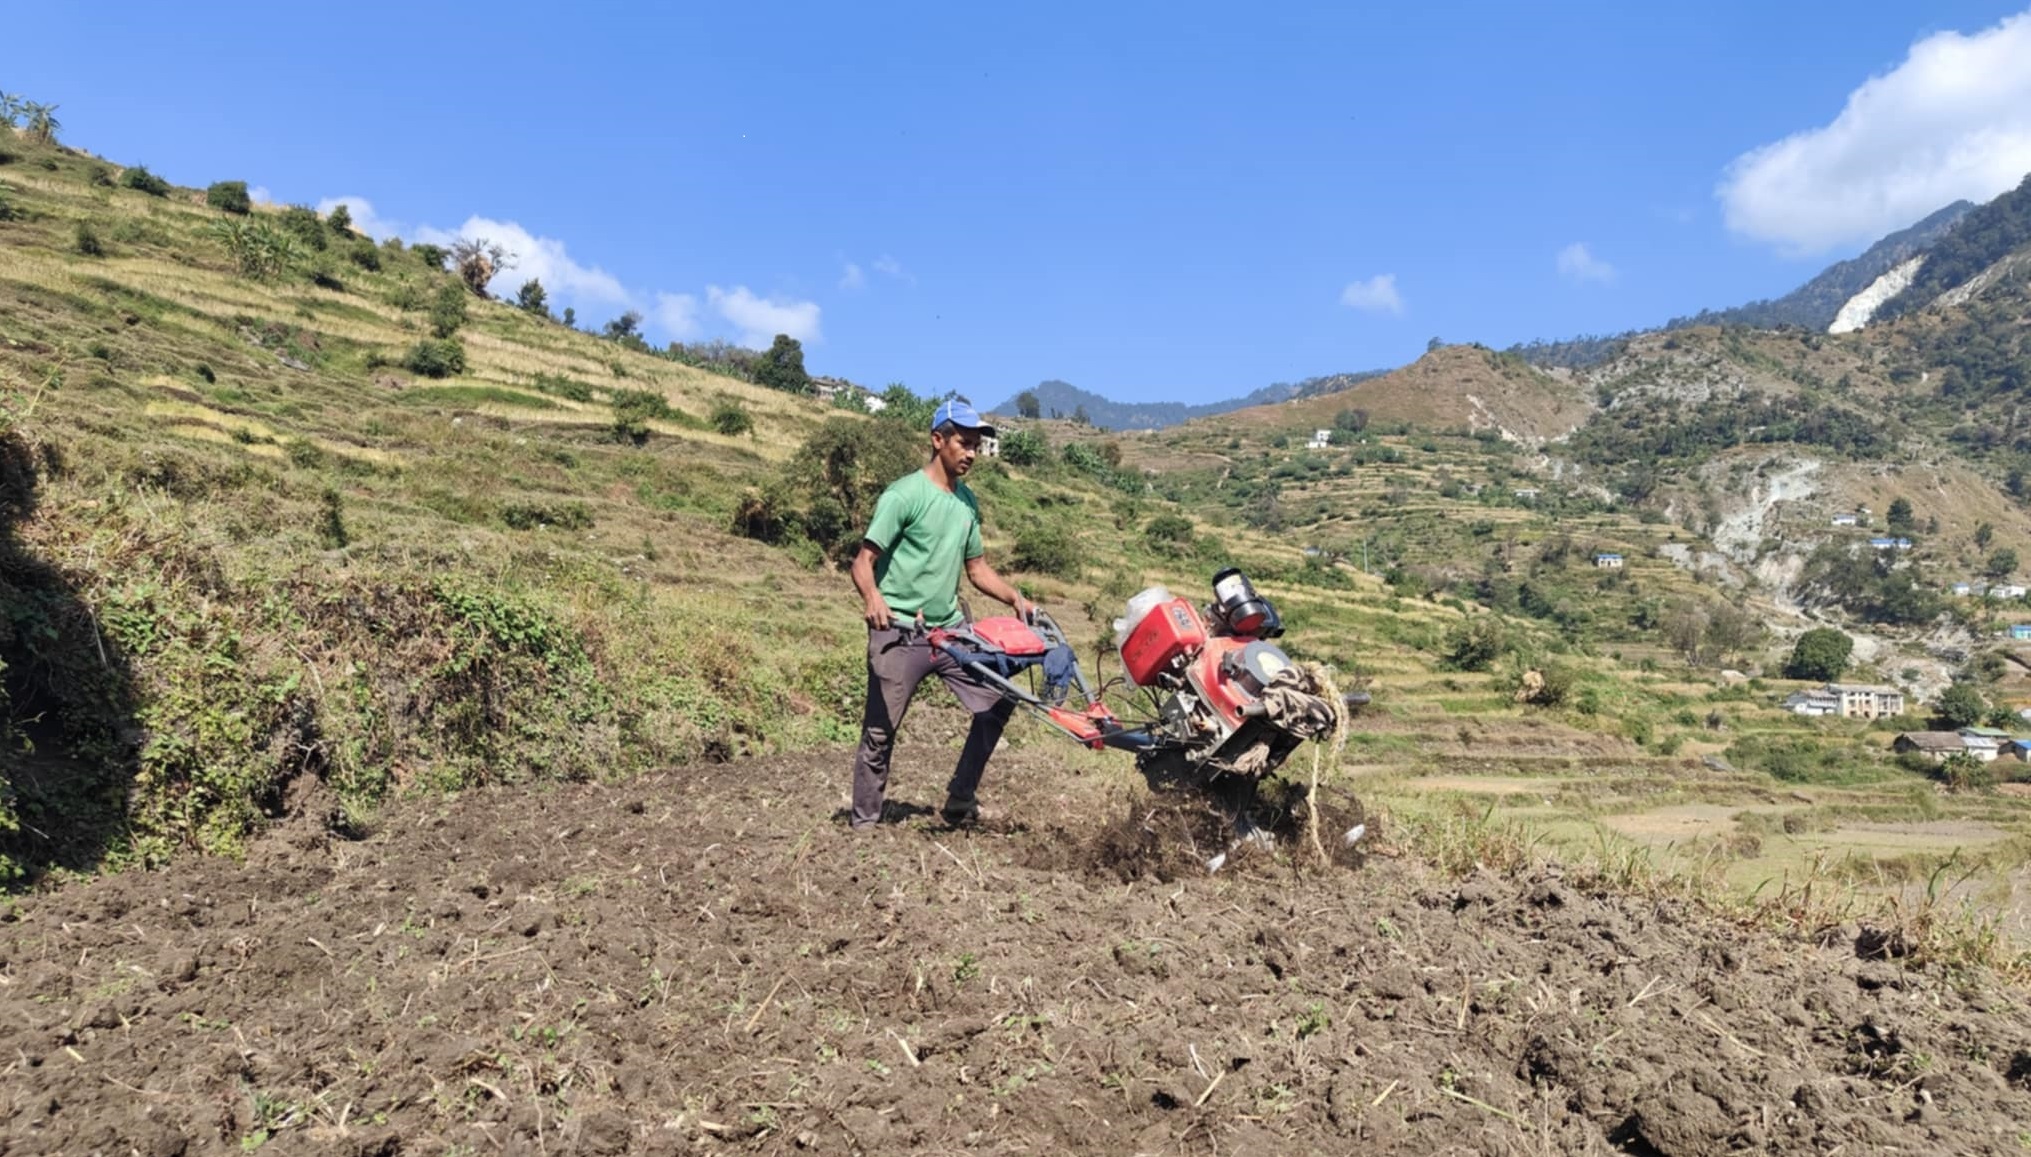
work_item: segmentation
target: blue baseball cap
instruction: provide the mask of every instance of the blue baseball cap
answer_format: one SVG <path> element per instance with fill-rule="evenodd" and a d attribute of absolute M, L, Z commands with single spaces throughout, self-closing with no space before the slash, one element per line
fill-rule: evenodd
<path fill-rule="evenodd" d="M 937 407 L 931 420 L 931 429 L 935 431 L 948 422 L 957 427 L 976 430 L 984 437 L 997 437 L 994 427 L 983 420 L 982 416 L 967 402 L 955 399 L 946 401 Z"/>

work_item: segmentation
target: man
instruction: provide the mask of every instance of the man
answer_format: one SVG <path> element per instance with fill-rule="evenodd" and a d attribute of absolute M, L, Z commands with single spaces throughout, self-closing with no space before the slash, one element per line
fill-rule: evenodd
<path fill-rule="evenodd" d="M 881 495 L 850 571 L 869 627 L 868 682 L 862 737 L 855 760 L 851 825 L 854 830 L 870 829 L 881 820 L 896 734 L 917 687 L 926 675 L 937 673 L 974 718 L 948 789 L 941 816 L 953 826 L 978 822 L 977 787 L 1014 706 L 928 642 L 926 630 L 961 622 L 957 585 L 962 571 L 975 588 L 1027 618 L 1033 606 L 984 560 L 977 500 L 961 480 L 973 465 L 981 439 L 996 433 L 967 402 L 950 400 L 937 407 L 931 422 L 931 456 L 925 467 L 894 482 Z"/>

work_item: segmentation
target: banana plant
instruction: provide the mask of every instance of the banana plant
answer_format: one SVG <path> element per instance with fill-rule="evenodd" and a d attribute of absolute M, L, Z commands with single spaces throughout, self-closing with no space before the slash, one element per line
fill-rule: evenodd
<path fill-rule="evenodd" d="M 0 92 L 0 126 L 11 130 L 19 128 L 24 104 L 23 98 L 16 94 Z"/>
<path fill-rule="evenodd" d="M 30 137 L 44 144 L 53 144 L 56 140 L 56 135 L 61 129 L 61 124 L 54 114 L 59 105 L 34 102 L 23 102 L 21 111 L 27 116 L 27 131 Z"/>

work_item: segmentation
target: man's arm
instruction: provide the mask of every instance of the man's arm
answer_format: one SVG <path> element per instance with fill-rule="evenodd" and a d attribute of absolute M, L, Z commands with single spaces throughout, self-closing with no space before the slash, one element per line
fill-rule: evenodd
<path fill-rule="evenodd" d="M 1019 617 L 1027 619 L 1034 605 L 1022 596 L 1018 590 L 995 572 L 983 555 L 968 559 L 965 564 L 966 575 L 974 587 L 987 595 L 1011 606 Z"/>
<path fill-rule="evenodd" d="M 864 619 L 871 628 L 886 629 L 892 625 L 892 614 L 878 588 L 875 576 L 875 565 L 882 553 L 870 542 L 863 540 L 850 568 L 851 578 L 864 603 Z"/>

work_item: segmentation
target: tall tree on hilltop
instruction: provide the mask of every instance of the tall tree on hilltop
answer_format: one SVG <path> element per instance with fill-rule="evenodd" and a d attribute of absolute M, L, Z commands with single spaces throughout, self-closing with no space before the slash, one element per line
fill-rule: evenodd
<path fill-rule="evenodd" d="M 517 293 L 516 302 L 517 307 L 524 311 L 547 319 L 550 315 L 547 304 L 547 294 L 539 279 L 532 279 L 522 284 Z"/>
<path fill-rule="evenodd" d="M 451 246 L 450 255 L 454 268 L 461 280 L 474 295 L 488 297 L 487 287 L 495 276 L 514 267 L 515 255 L 509 252 L 501 245 L 484 238 L 462 238 Z"/>
<path fill-rule="evenodd" d="M 760 357 L 754 376 L 758 384 L 792 393 L 809 393 L 811 389 L 809 377 L 805 369 L 801 343 L 788 335 L 777 334 L 769 350 Z"/>
<path fill-rule="evenodd" d="M 15 94 L 0 92 L 0 127 L 15 129 L 19 127 L 24 103 L 23 98 Z"/>
<path fill-rule="evenodd" d="M 1028 419 L 1036 419 L 1040 417 L 1041 411 L 1039 396 L 1032 390 L 1024 390 L 1016 396 L 1015 403 L 1018 416 Z"/>

